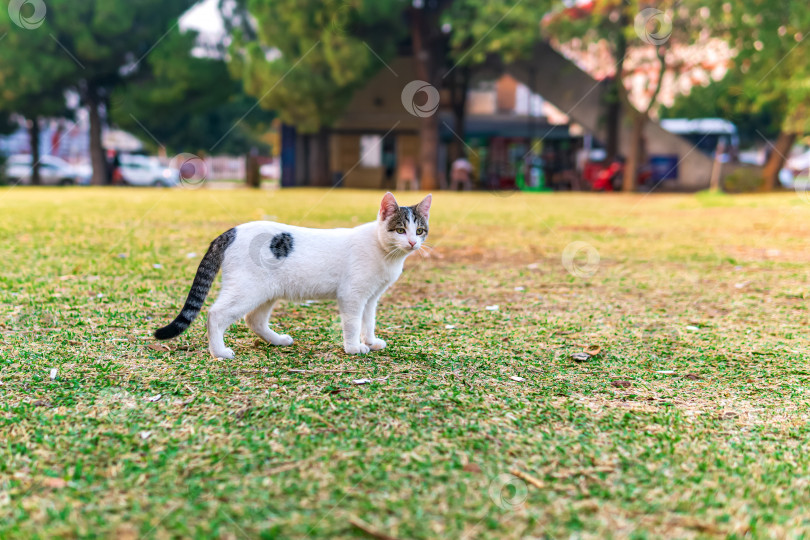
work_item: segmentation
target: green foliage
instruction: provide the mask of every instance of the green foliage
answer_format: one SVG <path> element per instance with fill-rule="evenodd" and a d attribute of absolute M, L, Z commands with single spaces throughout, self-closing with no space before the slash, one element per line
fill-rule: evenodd
<path fill-rule="evenodd" d="M 725 38 L 738 52 L 731 69 L 737 72 L 741 90 L 740 94 L 754 113 L 776 107 L 781 114 L 781 128 L 787 131 L 800 133 L 810 130 L 810 116 L 805 106 L 810 98 L 810 67 L 806 61 L 810 52 L 810 41 L 805 39 L 807 30 L 810 26 L 810 13 L 805 2 L 789 0 L 772 1 L 758 0 L 740 0 L 733 2 L 722 0 L 713 0 L 706 3 L 712 13 L 711 21 L 716 34 Z"/>
<path fill-rule="evenodd" d="M 758 101 L 752 96 L 746 95 L 747 83 L 738 70 L 730 70 L 722 80 L 714 82 L 706 86 L 693 87 L 689 94 L 679 96 L 671 107 L 659 109 L 659 117 L 664 118 L 698 118 L 717 117 L 726 119 L 734 123 L 739 130 L 741 147 L 763 143 L 762 137 L 775 138 L 780 130 L 786 104 L 784 100 Z"/>
<path fill-rule="evenodd" d="M 758 191 L 762 189 L 764 182 L 761 171 L 756 168 L 746 168 L 742 167 L 725 176 L 723 180 L 723 190 L 729 193 L 750 193 Z"/>
<path fill-rule="evenodd" d="M 553 0 L 525 0 L 521 2 L 502 0 L 493 1 L 485 0 L 455 0 L 443 15 L 443 22 L 451 25 L 452 33 L 450 40 L 453 58 L 460 63 L 473 64 L 483 62 L 488 54 L 496 53 L 502 55 L 506 61 L 518 58 L 524 58 L 531 53 L 532 47 L 536 42 L 544 37 L 541 31 L 541 20 L 554 4 Z"/>
<path fill-rule="evenodd" d="M 112 2 L 105 0 L 87 0 L 80 2 L 69 0 L 48 0 L 47 15 L 39 28 L 23 29 L 14 24 L 3 9 L 0 18 L 0 31 L 9 33 L 2 46 L 4 64 L 8 61 L 13 62 L 13 67 L 6 65 L 1 69 L 12 71 L 23 71 L 18 82 L 9 92 L 32 94 L 52 87 L 55 81 L 65 82 L 79 91 L 82 97 L 106 98 L 111 90 L 123 80 L 137 76 L 141 61 L 155 46 L 177 18 L 193 4 L 193 0 L 140 0 L 136 2 Z"/>
<path fill-rule="evenodd" d="M 7 114 L 13 112 L 29 118 L 63 114 L 65 110 L 64 89 L 76 81 L 80 74 L 80 67 L 61 50 L 57 42 L 49 37 L 50 27 L 47 17 L 40 28 L 22 28 L 13 22 L 11 16 L 14 10 L 0 9 L 0 33 L 4 38 L 0 43 L 0 109 Z"/>
<path fill-rule="evenodd" d="M 275 115 L 261 111 L 252 112 L 248 117 L 242 118 L 256 103 L 242 92 L 241 83 L 231 79 L 225 61 L 214 58 L 191 56 L 196 34 L 173 29 L 150 54 L 144 68 L 150 73 L 120 87 L 113 93 L 111 101 L 111 116 L 116 124 L 137 134 L 149 145 L 166 147 L 169 153 L 190 152 L 198 154 L 213 151 L 238 154 L 246 152 L 253 146 L 262 146 L 255 130 L 266 131 Z"/>
<path fill-rule="evenodd" d="M 282 121 L 296 125 L 303 132 L 315 132 L 335 121 L 347 104 L 354 92 L 384 65 L 375 55 L 385 60 L 392 58 L 405 29 L 402 19 L 403 4 L 397 0 L 304 0 L 249 0 L 247 7 L 257 23 L 258 40 L 246 40 L 243 31 L 236 31 L 230 53 L 232 74 L 244 81 L 246 92 L 258 98 L 261 107 L 278 111 Z"/>

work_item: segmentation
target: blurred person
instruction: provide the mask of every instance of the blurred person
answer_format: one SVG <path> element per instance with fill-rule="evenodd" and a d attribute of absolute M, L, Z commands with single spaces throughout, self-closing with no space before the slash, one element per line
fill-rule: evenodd
<path fill-rule="evenodd" d="M 460 184 L 464 190 L 472 190 L 472 174 L 474 169 L 471 163 L 463 155 L 454 161 L 451 166 L 449 190 L 453 191 L 457 191 Z"/>
<path fill-rule="evenodd" d="M 419 190 L 419 184 L 415 161 L 413 157 L 407 156 L 408 157 L 403 157 L 397 171 L 397 178 L 396 183 L 397 190 L 406 190 L 408 189 Z"/>

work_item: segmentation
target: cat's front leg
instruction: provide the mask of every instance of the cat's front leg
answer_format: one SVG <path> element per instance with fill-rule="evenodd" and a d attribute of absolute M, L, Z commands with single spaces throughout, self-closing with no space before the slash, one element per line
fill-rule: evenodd
<path fill-rule="evenodd" d="M 355 299 L 338 298 L 338 302 L 343 329 L 344 345 L 345 352 L 349 354 L 365 354 L 369 352 L 369 347 L 360 341 L 363 309 L 365 305 L 365 298 L 362 302 Z"/>
<path fill-rule="evenodd" d="M 363 327 L 362 334 L 362 341 L 373 351 L 381 350 L 385 348 L 386 344 L 384 340 L 375 337 L 376 313 L 376 307 L 380 296 L 376 296 L 368 301 L 363 312 L 362 323 Z"/>

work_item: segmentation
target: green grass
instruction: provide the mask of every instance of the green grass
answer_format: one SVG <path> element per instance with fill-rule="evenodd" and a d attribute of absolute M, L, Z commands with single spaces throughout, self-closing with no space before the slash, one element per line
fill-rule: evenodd
<path fill-rule="evenodd" d="M 225 336 L 238 357 L 226 362 L 209 358 L 202 319 L 166 350 L 153 350 L 151 332 L 177 314 L 201 255 L 213 237 L 235 224 L 261 218 L 319 227 L 350 226 L 373 218 L 381 193 L 303 190 L 249 192 L 245 190 L 14 189 L 0 192 L 0 537 L 237 538 L 350 538 L 374 534 L 396 538 L 651 537 L 780 537 L 810 535 L 808 309 L 810 205 L 793 194 L 766 196 L 667 196 L 435 194 L 428 258 L 411 257 L 399 282 L 383 298 L 378 316 L 379 334 L 390 346 L 362 358 L 343 354 L 335 303 L 282 304 L 273 322 L 297 341 L 287 349 L 260 345 L 241 322 Z M 568 272 L 561 260 L 571 242 L 585 242 Z M 570 356 L 592 345 L 602 350 L 587 362 L 574 362 Z M 419 195 L 401 194 L 400 201 L 415 202 Z M 352 384 L 359 378 L 379 379 L 367 385 Z"/>

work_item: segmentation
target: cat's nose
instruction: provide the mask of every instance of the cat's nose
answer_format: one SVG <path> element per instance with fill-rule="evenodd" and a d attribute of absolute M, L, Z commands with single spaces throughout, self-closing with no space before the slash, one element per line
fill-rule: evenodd
<path fill-rule="evenodd" d="M 411 247 L 412 249 L 415 246 L 416 242 L 415 240 L 408 240 Z"/>

